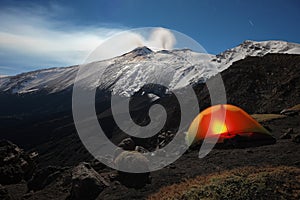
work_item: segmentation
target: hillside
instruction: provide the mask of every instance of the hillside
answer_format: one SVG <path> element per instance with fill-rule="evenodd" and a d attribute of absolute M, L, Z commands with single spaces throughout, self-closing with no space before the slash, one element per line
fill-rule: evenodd
<path fill-rule="evenodd" d="M 290 169 L 298 175 L 300 164 L 299 156 L 300 151 L 299 142 L 300 124 L 300 116 L 298 111 L 293 116 L 271 115 L 253 115 L 262 118 L 262 124 L 268 128 L 277 140 L 275 144 L 265 146 L 251 147 L 239 149 L 214 149 L 203 159 L 198 158 L 199 146 L 191 148 L 179 159 L 168 167 L 151 173 L 151 179 L 144 185 L 139 185 L 139 178 L 125 177 L 129 184 L 138 184 L 138 189 L 124 184 L 115 170 L 109 168 L 96 161 L 86 150 L 78 137 L 74 124 L 71 109 L 72 85 L 67 78 L 67 88 L 55 90 L 29 90 L 31 86 L 27 85 L 16 92 L 12 83 L 4 85 L 4 80 L 8 81 L 7 77 L 2 79 L 2 87 L 7 86 L 8 90 L 0 92 L 1 119 L 1 139 L 7 139 L 29 152 L 39 152 L 38 161 L 35 169 L 30 169 L 35 176 L 30 182 L 27 178 L 20 182 L 0 185 L 0 197 L 7 194 L 12 199 L 77 199 L 73 196 L 79 195 L 80 191 L 76 191 L 77 185 L 83 182 L 77 182 L 83 175 L 93 179 L 86 184 L 96 183 L 99 187 L 95 189 L 85 188 L 84 192 L 96 192 L 97 199 L 145 199 L 162 189 L 175 184 L 201 176 L 210 177 L 218 173 L 228 174 L 228 170 L 237 168 L 246 169 L 257 167 L 268 172 L 279 165 L 280 177 L 285 177 L 281 169 Z M 249 56 L 235 62 L 228 68 L 224 69 L 221 73 L 225 86 L 228 103 L 236 105 L 242 108 L 250 114 L 264 113 L 271 114 L 279 114 L 281 110 L 300 104 L 300 55 L 282 54 L 277 53 L 257 56 Z M 168 93 L 154 97 L 141 94 L 154 92 L 144 87 L 133 89 L 131 105 L 133 119 L 138 123 L 145 123 L 149 118 L 147 111 L 151 105 L 159 103 L 165 106 L 168 113 L 168 120 L 163 130 L 153 138 L 137 140 L 133 138 L 134 142 L 150 151 L 169 142 L 177 130 L 180 119 L 180 111 L 178 103 L 174 95 Z M 101 88 L 97 90 L 95 107 L 97 111 L 99 122 L 106 132 L 108 137 L 116 144 L 127 136 L 116 127 L 110 108 L 110 96 L 113 91 L 106 88 Z M 17 167 L 21 175 L 23 168 L 18 166 L 24 161 L 23 157 L 30 161 L 32 154 L 25 155 L 20 149 L 13 145 L 0 147 L 3 152 L 7 152 L 14 148 L 22 157 L 7 155 L 1 163 L 2 172 L 11 173 L 5 164 L 9 160 L 9 167 L 14 167 L 14 163 L 17 159 Z M 201 110 L 210 106 L 209 94 L 203 81 L 198 81 L 193 84 Z M 11 80 L 20 79 L 19 86 L 26 82 L 26 77 L 31 76 L 30 80 L 37 84 L 35 75 L 47 72 L 45 70 L 8 78 Z M 147 51 L 145 55 L 136 55 L 141 49 L 134 51 L 135 59 L 148 57 L 151 52 Z M 160 52 L 156 54 L 170 60 L 170 52 Z M 191 55 L 194 53 L 185 50 L 179 53 Z M 285 139 L 281 136 L 289 131 L 289 136 Z M 71 67 L 66 69 L 71 73 L 76 69 Z M 214 79 L 213 73 L 211 74 L 206 81 Z M 266 116 L 279 116 L 270 120 Z M 276 177 L 270 177 L 270 179 L 278 181 Z M 178 73 L 185 71 L 183 66 Z M 125 77 L 132 77 L 130 72 Z M 133 56 L 129 53 L 122 56 Z M 160 54 L 168 53 L 166 57 Z M 109 84 L 112 88 L 117 85 Z M 55 77 L 62 77 L 60 73 Z M 32 192 L 27 192 L 29 187 Z M 223 179 L 219 181 L 223 184 Z"/>
<path fill-rule="evenodd" d="M 240 106 L 250 113 L 278 113 L 285 108 L 300 103 L 300 56 L 296 55 L 278 54 L 268 54 L 262 57 L 247 57 L 247 58 L 236 62 L 229 68 L 220 73 L 221 75 L 225 86 L 228 103 Z M 203 84 L 194 87 L 201 103 L 205 102 L 203 107 L 209 105 L 209 101 L 207 89 Z"/>

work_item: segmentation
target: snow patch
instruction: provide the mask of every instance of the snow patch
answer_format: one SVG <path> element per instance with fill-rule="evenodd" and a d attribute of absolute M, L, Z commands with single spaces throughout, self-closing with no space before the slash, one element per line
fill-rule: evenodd
<path fill-rule="evenodd" d="M 163 85 L 169 88 L 169 90 L 177 89 L 192 84 L 204 81 L 218 72 L 225 70 L 234 62 L 243 59 L 248 56 L 263 56 L 269 53 L 273 53 L 300 54 L 300 45 L 298 44 L 281 41 L 267 41 L 259 42 L 247 40 L 236 47 L 229 49 L 218 55 L 213 55 L 201 53 L 197 53 L 187 49 L 153 51 L 146 47 L 139 47 L 130 52 L 118 57 L 107 60 L 93 63 L 100 67 L 107 67 L 102 79 L 105 81 L 92 82 L 87 78 L 85 82 L 87 86 L 92 88 L 97 87 L 109 89 L 114 93 L 129 96 L 136 92 L 147 83 L 154 83 Z M 50 93 L 62 91 L 72 87 L 78 70 L 78 66 L 72 66 L 70 67 L 45 69 L 17 75 L 16 76 L 0 77 L 0 91 L 6 91 L 21 94 L 36 92 L 44 90 Z"/>

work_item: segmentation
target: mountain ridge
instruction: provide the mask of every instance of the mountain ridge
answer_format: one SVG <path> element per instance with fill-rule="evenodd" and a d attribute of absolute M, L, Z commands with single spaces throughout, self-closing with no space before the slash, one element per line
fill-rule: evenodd
<path fill-rule="evenodd" d="M 259 42 L 247 40 L 237 46 L 227 50 L 217 55 L 206 54 L 194 52 L 186 49 L 168 51 L 164 50 L 155 52 L 147 47 L 139 47 L 123 55 L 110 59 L 114 64 L 110 69 L 115 73 L 107 75 L 108 79 L 107 81 L 115 84 L 111 90 L 117 93 L 129 96 L 140 89 L 147 81 L 153 81 L 153 79 L 148 79 L 153 73 L 157 76 L 161 76 L 159 70 L 153 68 L 149 69 L 153 64 L 157 68 L 161 67 L 161 70 L 165 70 L 162 64 L 174 66 L 175 70 L 171 69 L 173 74 L 168 78 L 172 81 L 168 86 L 172 89 L 179 87 L 183 87 L 189 84 L 199 83 L 199 80 L 204 81 L 216 73 L 225 70 L 234 62 L 243 59 L 248 56 L 262 56 L 268 53 L 277 53 L 300 54 L 300 44 L 286 42 L 284 41 L 265 41 Z M 8 92 L 16 94 L 23 94 L 45 90 L 50 93 L 62 91 L 72 87 L 78 70 L 78 65 L 67 67 L 45 69 L 19 74 L 15 76 L 4 77 L 0 78 L 0 92 Z M 141 64 L 149 67 L 140 68 Z M 166 72 L 162 77 L 169 76 Z M 182 82 L 184 76 L 187 81 Z"/>

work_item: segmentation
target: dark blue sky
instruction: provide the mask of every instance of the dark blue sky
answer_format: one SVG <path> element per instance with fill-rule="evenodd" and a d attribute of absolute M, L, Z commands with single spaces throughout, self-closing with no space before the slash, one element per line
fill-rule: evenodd
<path fill-rule="evenodd" d="M 54 20 L 57 22 L 63 21 L 69 27 L 84 27 L 88 26 L 97 27 L 119 28 L 123 29 L 152 26 L 153 27 L 159 26 L 175 30 L 184 33 L 197 41 L 206 49 L 208 53 L 216 54 L 233 47 L 248 39 L 253 40 L 283 40 L 293 42 L 300 43 L 300 30 L 299 26 L 300 18 L 300 1 L 296 0 L 275 0 L 271 1 L 257 0 L 248 1 L 238 0 L 227 1 L 217 0 L 208 0 L 204 1 L 196 0 L 163 0 L 159 1 L 143 0 L 118 0 L 104 1 L 94 0 L 90 1 L 72 0 L 50 1 L 45 0 L 17 1 L 10 1 L 2 0 L 0 4 L 2 10 L 9 8 L 24 8 L 30 11 L 30 8 L 37 6 L 42 8 L 39 14 L 43 15 L 42 12 L 55 11 L 53 15 L 46 14 L 48 19 Z M 56 29 L 64 32 L 64 26 L 57 26 Z M 9 61 L 0 65 L 9 65 Z"/>
<path fill-rule="evenodd" d="M 99 22 L 112 23 L 133 27 L 148 26 L 160 26 L 176 30 L 184 33 L 195 39 L 204 46 L 207 51 L 215 54 L 221 52 L 238 44 L 247 39 L 256 40 L 266 40 L 275 39 L 292 41 L 300 43 L 300 1 L 289 1 L 283 0 L 265 1 L 261 0 L 255 1 L 226 1 L 222 0 L 202 1 L 198 0 L 192 1 L 175 0 L 165 1 L 145 1 L 133 0 L 131 1 L 111 1 L 111 3 L 100 3 L 88 4 L 76 3 L 76 7 L 81 9 L 77 10 L 72 17 L 80 23 L 95 23 Z M 81 18 L 81 12 L 86 15 Z"/>

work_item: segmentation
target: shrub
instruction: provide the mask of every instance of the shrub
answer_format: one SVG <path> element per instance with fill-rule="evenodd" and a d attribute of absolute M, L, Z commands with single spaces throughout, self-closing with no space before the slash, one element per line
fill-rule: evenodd
<path fill-rule="evenodd" d="M 219 199 L 229 200 L 236 199 L 241 199 L 245 200 L 256 199 L 300 199 L 300 168 L 283 166 L 278 167 L 263 167 L 259 168 L 255 167 L 245 167 L 206 176 L 199 176 L 195 178 L 186 180 L 181 183 L 165 187 L 161 189 L 156 193 L 148 197 L 149 200 L 173 200 L 178 199 L 185 200 L 208 199 L 206 200 Z"/>

